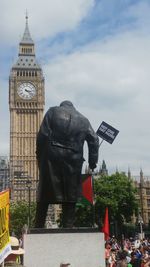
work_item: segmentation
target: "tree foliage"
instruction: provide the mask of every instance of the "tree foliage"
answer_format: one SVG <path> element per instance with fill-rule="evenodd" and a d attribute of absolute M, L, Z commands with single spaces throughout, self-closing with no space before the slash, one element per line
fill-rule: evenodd
<path fill-rule="evenodd" d="M 124 223 L 122 222 L 130 222 L 132 216 L 134 212 L 137 213 L 138 208 L 138 204 L 136 198 L 136 190 L 131 179 L 129 179 L 125 174 L 119 173 L 117 173 L 110 176 L 102 176 L 95 180 L 94 184 L 94 188 L 96 204 L 96 219 L 98 224 L 101 225 L 102 223 L 102 219 L 104 216 L 104 212 L 106 207 L 110 208 L 109 209 L 109 215 L 110 221 L 117 221 L 119 225 Z"/>
<path fill-rule="evenodd" d="M 11 203 L 10 206 L 10 234 L 15 233 L 19 238 L 19 236 L 22 232 L 24 225 L 28 225 L 29 219 L 29 204 L 26 202 L 17 202 L 15 203 Z M 35 211 L 36 205 L 35 203 L 31 203 L 30 208 L 30 227 L 32 228 L 34 225 Z"/>
<path fill-rule="evenodd" d="M 87 205 L 83 204 L 85 203 L 81 203 L 76 205 L 76 215 L 75 226 L 78 227 L 92 227 L 93 225 L 93 208 L 91 204 Z"/>

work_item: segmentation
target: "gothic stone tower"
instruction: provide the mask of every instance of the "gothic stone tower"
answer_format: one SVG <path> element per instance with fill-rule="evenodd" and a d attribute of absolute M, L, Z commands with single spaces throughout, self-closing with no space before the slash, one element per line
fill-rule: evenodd
<path fill-rule="evenodd" d="M 35 200 L 36 190 L 36 184 L 38 177 L 38 171 L 35 152 L 36 150 L 36 136 L 40 126 L 43 117 L 44 103 L 44 79 L 41 67 L 37 62 L 35 54 L 35 47 L 29 31 L 28 22 L 28 16 L 26 16 L 26 21 L 25 30 L 23 36 L 19 45 L 19 52 L 17 62 L 12 66 L 9 79 L 9 98 L 10 120 L 10 162 L 12 173 L 12 184 L 13 200 L 26 200 L 28 197 L 27 185 L 29 189 L 29 182 L 30 184 L 30 196 L 31 200 Z"/>

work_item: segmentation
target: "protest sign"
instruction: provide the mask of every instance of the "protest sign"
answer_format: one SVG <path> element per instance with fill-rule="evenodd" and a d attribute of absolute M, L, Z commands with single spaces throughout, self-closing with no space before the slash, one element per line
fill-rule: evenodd
<path fill-rule="evenodd" d="M 0 265 L 4 260 L 11 252 L 11 247 L 9 241 L 9 190 L 4 191 L 0 192 Z"/>
<path fill-rule="evenodd" d="M 119 132 L 119 131 L 110 125 L 103 121 L 99 127 L 97 131 L 97 135 L 99 136 L 104 140 L 110 143 L 111 144 L 112 144 L 116 137 Z"/>

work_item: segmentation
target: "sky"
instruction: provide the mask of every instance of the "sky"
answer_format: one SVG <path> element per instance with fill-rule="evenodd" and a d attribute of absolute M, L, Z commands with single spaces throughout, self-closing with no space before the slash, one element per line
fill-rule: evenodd
<path fill-rule="evenodd" d="M 9 88 L 9 76 L 12 65 L 17 61 L 18 53 L 19 43 L 23 35 L 25 27 L 25 17 L 27 9 L 29 19 L 28 20 L 30 32 L 36 48 L 36 57 L 43 70 L 45 81 L 45 113 L 49 107 L 58 105 L 64 100 L 70 100 L 80 112 L 89 119 L 94 130 L 97 130 L 102 121 L 104 121 L 120 131 L 114 142 L 110 144 L 104 141 L 100 147 L 99 152 L 98 170 L 101 165 L 103 160 L 105 160 L 109 173 L 114 173 L 116 169 L 120 172 L 127 172 L 129 168 L 132 175 L 139 175 L 141 168 L 145 176 L 150 176 L 150 125 L 149 120 L 150 106 L 150 0 L 54 0 L 28 0 L 24 1 L 16 0 L 0 0 L 0 114 L 0 156 L 9 155 L 9 106 L 8 102 Z M 87 149 L 85 146 L 85 156 L 87 165 Z"/>

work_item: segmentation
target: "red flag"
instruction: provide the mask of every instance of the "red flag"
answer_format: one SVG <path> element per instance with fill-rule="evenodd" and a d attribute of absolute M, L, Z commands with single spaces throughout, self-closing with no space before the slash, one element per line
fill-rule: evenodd
<path fill-rule="evenodd" d="M 92 180 L 92 176 L 90 175 L 85 175 L 85 178 L 87 179 L 83 180 L 82 185 L 82 194 L 85 199 L 90 203 L 93 204 L 93 193 Z"/>
<path fill-rule="evenodd" d="M 105 212 L 104 224 L 103 225 L 102 232 L 103 232 L 105 236 L 105 240 L 108 240 L 109 238 L 110 233 L 109 232 L 109 222 L 108 211 L 108 207 L 106 207 Z"/>

